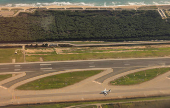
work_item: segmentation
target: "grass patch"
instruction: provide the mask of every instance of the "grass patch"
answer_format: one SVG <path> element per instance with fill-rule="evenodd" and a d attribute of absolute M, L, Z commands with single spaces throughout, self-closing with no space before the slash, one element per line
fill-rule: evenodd
<path fill-rule="evenodd" d="M 33 58 L 31 57 L 36 58 L 35 61 L 39 58 L 42 57 L 44 61 L 56 61 L 73 60 L 85 60 L 96 59 L 100 59 L 117 58 L 134 58 L 151 57 L 161 57 L 170 55 L 170 51 L 132 51 L 130 52 L 126 52 L 110 53 L 89 53 L 73 54 L 65 54 L 49 55 L 34 55 L 28 56 L 26 57 L 26 61 L 30 62 L 34 61 L 34 60 L 30 58 Z"/>
<path fill-rule="evenodd" d="M 158 48 L 150 46 L 146 46 L 146 48 L 136 48 L 130 47 L 126 49 L 127 48 L 122 49 L 124 48 L 113 49 L 115 48 L 106 48 L 106 47 L 102 49 L 95 47 L 83 48 L 81 47 L 77 48 L 67 47 L 70 49 L 68 50 L 63 49 L 63 53 L 66 53 L 64 54 L 56 54 L 55 52 L 51 53 L 48 55 L 34 55 L 26 56 L 26 61 L 29 62 L 39 61 L 39 58 L 42 57 L 44 61 L 57 61 L 74 60 L 84 60 L 97 59 L 101 59 L 118 58 L 135 58 L 152 57 L 162 57 L 169 56 L 170 54 L 170 48 L 168 47 L 164 47 Z M 71 54 L 66 54 L 68 53 L 73 53 Z M 109 52 L 109 51 L 113 51 L 114 52 Z"/>
<path fill-rule="evenodd" d="M 49 49 L 47 48 L 35 48 L 37 49 L 44 50 L 44 52 L 40 52 L 30 53 L 31 54 L 36 54 L 34 55 L 26 55 L 26 61 L 29 62 L 33 62 L 40 61 L 40 56 L 43 60 L 44 61 L 56 61 L 75 60 L 85 60 L 96 59 L 100 59 L 119 58 L 134 58 L 153 57 L 162 57 L 169 56 L 170 54 L 170 47 L 165 47 L 157 48 L 150 46 L 146 46 L 146 48 L 132 48 L 130 47 L 126 49 L 127 48 L 122 48 L 122 47 L 117 49 L 111 48 L 110 49 L 105 47 L 106 48 L 101 49 L 96 47 L 92 47 L 86 48 L 81 47 L 77 48 L 73 47 L 67 47 L 71 49 L 67 50 L 62 50 L 64 51 L 62 52 L 66 54 L 55 54 L 57 53 L 55 51 L 51 52 L 45 52 L 46 49 Z M 1 48 L 0 51 L 0 63 L 8 63 L 12 62 L 12 59 L 16 59 L 16 62 L 23 62 L 23 56 L 22 51 L 18 50 L 18 54 L 14 54 L 14 53 L 17 48 Z M 114 52 L 109 52 L 109 51 L 113 51 Z M 73 53 L 71 54 L 67 54 L 68 53 Z M 34 47 L 33 49 L 35 49 Z M 41 55 L 38 55 L 39 54 Z"/>
<path fill-rule="evenodd" d="M 4 75 L 0 75 L 0 81 L 1 81 L 8 78 L 12 77 L 12 75 L 11 74 L 8 74 Z"/>
<path fill-rule="evenodd" d="M 170 106 L 169 100 L 163 100 L 159 101 L 154 101 L 140 102 L 134 102 L 124 103 L 110 104 L 104 104 L 103 103 L 102 108 L 169 108 Z"/>
<path fill-rule="evenodd" d="M 148 101 L 153 100 L 158 101 L 168 99 L 170 99 L 170 96 L 165 96 L 167 97 L 154 97 L 142 98 L 128 99 L 113 100 L 98 101 L 83 102 L 69 103 L 56 103 L 50 104 L 36 105 L 31 105 L 17 106 L 8 106 L 4 108 L 62 108 L 71 106 L 80 105 L 88 104 L 103 103 L 112 103 L 125 102 L 129 102 L 134 101 L 132 102 L 139 101 Z"/>
<path fill-rule="evenodd" d="M 29 62 L 33 62 L 40 61 L 40 57 L 42 56 L 30 56 L 26 55 L 26 61 Z"/>
<path fill-rule="evenodd" d="M 1 8 L 1 10 L 5 11 L 9 11 L 9 9 L 7 8 Z"/>
<path fill-rule="evenodd" d="M 19 53 L 15 54 L 14 53 L 16 49 L 20 49 L 18 48 L 0 48 L 0 63 L 11 63 L 12 61 L 12 59 L 16 59 L 16 62 L 23 62 L 24 61 L 24 57 L 23 56 L 22 51 L 18 50 L 20 51 L 16 51 Z"/>
<path fill-rule="evenodd" d="M 90 47 L 86 48 L 88 47 L 84 48 L 80 47 L 78 48 L 71 48 L 68 50 L 63 50 L 63 53 L 89 53 L 102 52 L 115 51 L 121 51 L 134 50 L 134 51 L 137 49 L 120 49 L 122 48 L 118 49 L 98 49 L 98 47 Z M 97 49 L 97 50 L 96 51 L 96 49 Z"/>
<path fill-rule="evenodd" d="M 158 9 L 158 7 L 156 6 L 143 6 L 138 8 L 139 9 L 146 9 L 144 10 L 151 9 Z"/>
<path fill-rule="evenodd" d="M 157 76 L 169 71 L 170 69 L 170 68 L 155 68 L 157 69 L 152 69 L 138 72 L 130 74 L 127 75 L 119 78 L 115 80 L 110 82 L 110 84 L 115 85 L 127 85 L 138 84 L 144 82 L 145 82 L 154 78 Z"/>
<path fill-rule="evenodd" d="M 20 86 L 18 87 L 17 88 L 17 89 L 22 90 L 37 90 L 52 89 L 56 89 L 68 86 L 74 84 L 83 80 L 89 77 L 97 74 L 103 71 L 101 70 L 93 70 L 89 71 L 82 71 L 74 72 L 59 74 L 43 78 L 36 80 Z"/>
<path fill-rule="evenodd" d="M 19 11 L 17 10 L 11 10 L 15 13 L 12 15 L 14 15 Z"/>

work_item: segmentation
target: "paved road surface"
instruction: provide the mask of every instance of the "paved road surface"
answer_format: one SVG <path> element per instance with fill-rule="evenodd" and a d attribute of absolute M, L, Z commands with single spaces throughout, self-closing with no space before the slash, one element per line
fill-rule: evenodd
<path fill-rule="evenodd" d="M 114 86 L 108 85 L 109 82 L 120 75 L 128 71 L 130 72 L 134 70 L 139 69 L 138 71 L 144 68 L 157 67 L 170 65 L 170 58 L 145 58 L 141 59 L 120 59 L 98 60 L 75 61 L 52 62 L 27 63 L 5 64 L 0 64 L 0 73 L 9 72 L 26 72 L 26 76 L 19 78 L 3 84 L 0 87 L 0 104 L 16 104 L 27 103 L 48 102 L 52 102 L 71 101 L 75 100 L 104 99 L 116 98 L 137 97 L 142 97 L 156 95 L 165 95 L 170 94 L 170 80 L 169 75 L 170 77 L 170 72 L 159 76 L 152 80 L 138 85 L 126 86 Z M 12 86 L 17 83 L 23 82 L 27 79 L 46 74 L 62 71 L 68 71 L 72 69 L 93 69 L 96 68 L 112 68 L 113 70 L 110 69 L 109 72 L 106 71 L 75 84 L 70 86 L 59 89 L 46 90 L 30 91 L 11 90 Z M 111 90 L 112 88 L 112 92 L 106 96 L 99 94 L 99 93 L 106 88 Z"/>
<path fill-rule="evenodd" d="M 0 72 L 26 72 L 26 76 L 20 78 L 10 82 L 3 84 L 3 86 L 7 87 L 7 88 L 16 83 L 24 80 L 30 78 L 44 74 L 54 72 L 73 69 L 77 69 L 96 68 L 113 68 L 114 72 L 108 74 L 97 79 L 95 80 L 101 83 L 106 79 L 112 76 L 131 70 L 147 67 L 154 66 L 166 65 L 170 65 L 170 58 L 157 58 L 149 59 L 145 58 L 147 59 L 120 59 L 104 60 L 100 60 L 78 61 L 60 62 L 49 62 L 43 63 L 45 62 L 37 63 L 24 63 L 10 64 L 0 65 Z"/>

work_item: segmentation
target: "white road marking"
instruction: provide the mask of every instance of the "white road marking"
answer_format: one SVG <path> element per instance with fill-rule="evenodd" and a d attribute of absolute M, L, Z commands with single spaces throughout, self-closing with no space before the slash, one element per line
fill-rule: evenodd
<path fill-rule="evenodd" d="M 96 67 L 94 66 L 88 66 L 91 67 Z"/>
<path fill-rule="evenodd" d="M 3 69 L 10 69 L 8 68 L 0 68 Z"/>
<path fill-rule="evenodd" d="M 52 71 L 57 72 L 56 70 L 44 70 L 42 71 L 49 72 L 54 72 Z"/>
<path fill-rule="evenodd" d="M 6 89 L 8 89 L 6 87 L 2 86 L 0 86 L 1 88 Z"/>
<path fill-rule="evenodd" d="M 51 69 L 53 68 L 39 68 L 42 70 L 46 70 Z"/>
<path fill-rule="evenodd" d="M 50 64 L 40 64 L 40 66 L 48 65 L 52 65 Z"/>
<path fill-rule="evenodd" d="M 34 71 L 23 71 L 26 72 L 36 72 Z"/>
<path fill-rule="evenodd" d="M 93 81 L 95 83 L 100 84 L 102 84 L 96 81 Z"/>
<path fill-rule="evenodd" d="M 14 71 L 20 71 L 20 69 L 14 69 Z"/>
<path fill-rule="evenodd" d="M 15 67 L 20 67 L 20 65 L 15 65 Z"/>

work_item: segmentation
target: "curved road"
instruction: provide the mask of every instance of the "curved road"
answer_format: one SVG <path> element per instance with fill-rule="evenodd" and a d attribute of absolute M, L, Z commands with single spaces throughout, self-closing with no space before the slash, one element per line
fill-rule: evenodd
<path fill-rule="evenodd" d="M 90 99 L 103 98 L 107 98 L 99 94 L 100 91 L 106 87 L 109 89 L 108 87 L 112 88 L 115 90 L 111 94 L 106 97 L 109 98 L 113 98 L 115 96 L 120 98 L 123 96 L 131 97 L 135 96 L 135 94 L 138 96 L 143 96 L 143 95 L 147 96 L 148 93 L 154 94 L 158 93 L 158 94 L 162 93 L 164 94 L 169 93 L 170 87 L 166 85 L 168 85 L 170 80 L 167 77 L 165 80 L 164 76 L 155 79 L 154 78 L 155 82 L 151 81 L 146 84 L 142 84 L 138 87 L 139 86 L 125 87 L 113 87 L 109 86 L 107 81 L 108 79 L 125 72 L 133 70 L 151 67 L 156 66 L 163 66 L 170 65 L 170 58 L 143 58 L 139 59 L 118 59 L 96 60 L 89 60 L 81 61 L 83 60 L 71 61 L 48 62 L 30 63 L 26 63 L 4 64 L 0 64 L 0 73 L 9 72 L 13 73 L 18 72 L 26 72 L 26 75 L 22 77 L 8 82 L 1 85 L 1 87 L 4 87 L 8 89 L 8 88 L 17 83 L 25 80 L 31 78 L 45 74 L 50 73 L 69 70 L 74 69 L 105 68 L 111 68 L 114 70 L 113 71 L 102 75 L 102 74 L 98 77 L 92 82 L 93 79 L 85 81 L 83 83 L 56 90 L 38 91 L 19 91 L 15 90 L 12 92 L 16 95 L 12 97 L 13 101 L 12 102 L 16 104 L 17 102 L 21 103 L 25 103 L 30 102 L 34 103 L 34 101 L 30 98 L 33 98 L 37 100 L 35 102 L 47 102 L 67 100 L 80 100 L 89 99 L 89 97 L 91 97 Z M 8 104 L 12 104 L 11 102 L 7 101 Z M 0 96 L 0 101 L 3 100 Z M 8 100 L 10 100 L 9 95 L 8 99 L 6 98 Z M 165 83 L 162 86 L 161 83 Z M 153 87 L 149 86 L 153 84 Z M 166 74 L 169 76 L 170 74 Z M 160 82 L 156 81 L 160 80 Z M 1 88 L 0 91 L 2 90 Z M 18 96 L 19 98 L 16 97 Z"/>
<path fill-rule="evenodd" d="M 101 77 L 95 80 L 101 83 L 106 79 L 117 74 L 131 70 L 145 67 L 165 65 L 170 65 L 170 58 L 143 58 L 141 59 L 115 59 L 97 60 L 90 60 L 80 61 L 82 60 L 72 61 L 48 62 L 30 63 L 26 63 L 8 64 L 1 64 L 0 67 L 0 73 L 5 72 L 26 72 L 26 76 L 23 77 L 13 81 L 12 81 L 2 85 L 6 87 L 8 87 L 7 88 L 16 83 L 32 77 L 33 77 L 48 73 L 60 71 L 73 69 L 77 69 L 96 68 L 110 68 L 114 69 L 114 72 L 111 73 Z"/>

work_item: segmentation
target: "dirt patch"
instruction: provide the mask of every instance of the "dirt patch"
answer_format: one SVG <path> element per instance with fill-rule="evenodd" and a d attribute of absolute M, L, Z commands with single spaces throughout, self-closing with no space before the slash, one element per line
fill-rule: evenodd
<path fill-rule="evenodd" d="M 45 52 L 54 52 L 54 49 L 49 49 L 51 48 L 47 49 L 29 49 L 25 50 L 27 54 L 28 53 L 32 53 Z"/>
<path fill-rule="evenodd" d="M 12 11 L 2 11 L 1 9 L 0 14 L 0 16 L 6 17 L 10 17 L 13 16 L 14 12 Z"/>
<path fill-rule="evenodd" d="M 57 54 L 80 54 L 82 50 L 83 53 L 84 51 L 90 53 L 95 53 L 93 52 L 98 53 L 115 53 L 124 52 L 139 51 L 144 51 L 142 50 L 137 50 L 139 49 L 143 49 L 149 47 L 147 46 L 120 46 L 116 47 L 78 47 L 64 48 L 55 48 Z M 110 50 L 116 50 L 114 51 L 108 51 Z M 119 49 L 117 52 L 116 49 Z M 80 53 L 77 52 L 81 51 L 80 52 Z M 100 51 L 97 51 L 98 50 Z"/>
<path fill-rule="evenodd" d="M 141 49 L 146 48 L 146 46 L 119 46 L 117 47 L 96 47 L 96 49 L 100 50 L 104 50 L 117 49 L 134 49 L 138 48 Z"/>
<path fill-rule="evenodd" d="M 43 58 L 41 57 L 40 56 L 40 61 L 43 62 Z"/>
<path fill-rule="evenodd" d="M 29 56 L 34 55 L 50 55 L 48 54 L 25 54 Z"/>
<path fill-rule="evenodd" d="M 152 45 L 149 47 L 158 48 L 163 48 L 170 47 L 170 45 Z"/>
<path fill-rule="evenodd" d="M 126 50 L 124 51 L 108 51 L 108 53 L 118 53 L 123 52 L 127 52 L 140 51 L 145 51 L 143 50 Z M 105 52 L 104 51 L 104 53 L 105 53 Z"/>
<path fill-rule="evenodd" d="M 54 52 L 55 50 L 56 54 L 73 54 L 88 53 L 116 53 L 125 52 L 140 51 L 144 51 L 145 48 L 145 52 L 148 48 L 163 48 L 170 47 L 170 45 L 146 45 L 144 46 L 118 46 L 114 47 L 116 46 L 110 47 L 73 47 L 65 48 L 61 47 L 57 48 L 52 49 L 54 48 L 40 49 L 27 49 L 26 51 L 27 55 L 49 55 L 47 54 L 35 54 L 38 53 L 45 52 L 43 53 Z"/>
<path fill-rule="evenodd" d="M 63 50 L 70 50 L 70 48 L 55 48 L 56 53 L 59 54 L 63 52 Z"/>

